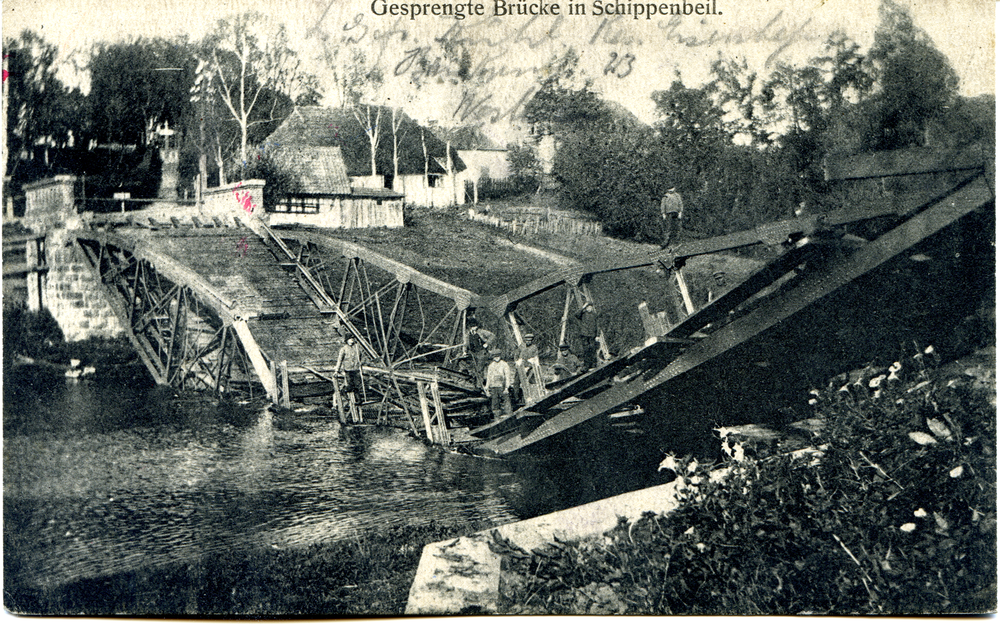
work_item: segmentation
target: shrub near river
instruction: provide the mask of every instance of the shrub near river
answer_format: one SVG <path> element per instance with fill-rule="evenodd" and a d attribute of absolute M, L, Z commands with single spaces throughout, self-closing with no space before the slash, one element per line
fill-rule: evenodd
<path fill-rule="evenodd" d="M 722 479 L 710 480 L 708 468 L 684 458 L 677 467 L 682 506 L 667 515 L 648 514 L 637 520 L 621 520 L 617 528 L 600 539 L 571 544 L 555 544 L 529 555 L 510 545 L 503 546 L 506 566 L 503 613 L 768 614 L 890 614 L 983 613 L 997 610 L 995 391 L 961 374 L 952 376 L 931 366 L 936 356 L 930 348 L 884 371 L 869 369 L 835 378 L 827 388 L 811 392 L 815 417 L 825 425 L 811 440 L 807 453 L 782 452 L 751 458 L 734 442 Z"/>

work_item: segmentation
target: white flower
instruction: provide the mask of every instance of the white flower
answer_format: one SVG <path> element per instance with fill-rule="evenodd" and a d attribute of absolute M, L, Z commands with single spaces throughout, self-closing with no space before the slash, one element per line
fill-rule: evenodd
<path fill-rule="evenodd" d="M 898 362 L 894 362 L 889 368 L 889 371 L 893 374 L 897 373 L 898 372 L 902 369 L 902 367 L 901 363 L 897 361 Z"/>
<path fill-rule="evenodd" d="M 958 478 L 962 475 L 964 470 L 962 465 L 955 468 L 949 472 L 950 477 L 954 478 Z"/>
<path fill-rule="evenodd" d="M 668 469 L 676 472 L 678 468 L 677 460 L 672 454 L 668 454 L 658 467 L 658 471 L 662 471 L 664 469 Z"/>
<path fill-rule="evenodd" d="M 811 398 L 808 400 L 808 404 L 810 405 L 814 405 L 818 403 L 818 400 L 815 398 Z"/>
<path fill-rule="evenodd" d="M 684 532 L 684 535 L 693 535 L 694 533 L 694 526 L 690 527 Z"/>
<path fill-rule="evenodd" d="M 871 388 L 877 388 L 881 385 L 882 381 L 886 379 L 886 375 L 884 374 L 870 380 L 868 386 Z"/>
<path fill-rule="evenodd" d="M 820 391 L 816 389 L 813 389 L 809 391 L 809 395 L 820 396 L 821 394 L 821 392 Z"/>
<path fill-rule="evenodd" d="M 927 418 L 926 422 L 932 433 L 939 438 L 946 439 L 951 437 L 951 433 L 943 421 L 933 418 Z"/>
<path fill-rule="evenodd" d="M 687 467 L 686 470 L 689 474 L 695 472 L 698 466 L 698 464 L 697 460 L 692 460 Z"/>
<path fill-rule="evenodd" d="M 922 508 L 920 508 L 915 511 L 914 512 L 914 516 L 918 518 L 923 518 L 927 516 L 927 512 Z"/>
<path fill-rule="evenodd" d="M 935 350 L 933 346 L 929 345 L 924 351 L 925 354 L 933 354 Z"/>
<path fill-rule="evenodd" d="M 846 384 L 838 389 L 838 393 L 849 393 L 849 388 L 847 384 Z"/>
<path fill-rule="evenodd" d="M 707 547 L 704 543 L 699 543 L 695 545 L 697 546 L 696 547 L 699 551 L 703 553 L 706 551 Z"/>
<path fill-rule="evenodd" d="M 900 531 L 901 530 L 908 533 L 914 531 L 916 529 L 916 525 L 913 523 L 906 523 L 901 526 L 900 527 Z"/>
<path fill-rule="evenodd" d="M 932 445 L 937 443 L 936 439 L 926 433 L 918 431 L 908 433 L 910 439 L 921 445 Z"/>
<path fill-rule="evenodd" d="M 878 389 L 874 392 L 873 397 L 876 398 L 876 399 L 880 397 L 882 393 L 882 389 Z"/>

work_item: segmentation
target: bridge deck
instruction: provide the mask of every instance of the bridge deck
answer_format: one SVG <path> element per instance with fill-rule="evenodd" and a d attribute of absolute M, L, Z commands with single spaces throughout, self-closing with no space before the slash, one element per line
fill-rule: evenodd
<path fill-rule="evenodd" d="M 331 369 L 342 340 L 337 331 L 339 324 L 332 315 L 322 313 L 295 280 L 292 274 L 282 268 L 271 251 L 259 237 L 247 228 L 167 230 L 141 233 L 144 239 L 167 255 L 179 260 L 209 283 L 218 294 L 231 302 L 234 309 L 254 312 L 255 316 L 248 320 L 249 327 L 264 354 L 275 361 L 287 361 L 293 376 L 308 371 L 298 366 L 305 365 L 321 371 Z"/>

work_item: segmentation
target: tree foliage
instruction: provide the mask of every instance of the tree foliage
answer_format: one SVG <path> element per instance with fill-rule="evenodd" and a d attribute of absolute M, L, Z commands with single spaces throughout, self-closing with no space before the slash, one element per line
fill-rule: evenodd
<path fill-rule="evenodd" d="M 84 97 L 77 89 L 71 90 L 65 87 L 56 75 L 57 48 L 32 31 L 26 30 L 16 38 L 5 38 L 3 44 L 7 74 L 5 81 L 6 141 L 6 153 L 5 174 L 16 176 L 22 151 L 31 151 L 40 141 L 55 147 L 65 145 L 71 136 L 77 141 L 81 140 L 86 124 L 79 112 Z"/>
<path fill-rule="evenodd" d="M 536 135 L 554 134 L 557 146 L 554 169 L 564 203 L 595 214 L 613 235 L 649 240 L 659 232 L 656 204 L 666 190 L 675 186 L 685 199 L 685 236 L 716 235 L 792 215 L 804 202 L 810 208 L 827 202 L 828 187 L 823 174 L 823 159 L 828 155 L 933 145 L 952 148 L 982 141 L 984 155 L 990 152 L 995 124 L 989 99 L 970 100 L 957 97 L 958 77 L 944 56 L 893 0 L 883 0 L 874 43 L 867 55 L 842 31 L 831 34 L 818 55 L 803 66 L 780 64 L 766 77 L 751 70 L 746 61 L 719 58 L 711 64 L 712 80 L 703 86 L 688 87 L 678 78 L 665 90 L 652 92 L 658 118 L 651 128 L 637 123 L 621 124 L 624 118 L 576 78 L 576 58 L 570 53 L 556 60 L 524 112 Z"/>
<path fill-rule="evenodd" d="M 532 187 L 537 187 L 541 180 L 542 172 L 541 165 L 532 146 L 525 144 L 516 144 L 512 143 L 507 145 L 507 159 L 510 176 L 516 188 L 526 189 Z"/>
<path fill-rule="evenodd" d="M 88 66 L 91 74 L 90 114 L 95 137 L 102 143 L 144 146 L 150 142 L 157 127 L 164 123 L 178 129 L 193 116 L 189 94 L 189 89 L 194 80 L 195 62 L 193 47 L 183 39 L 172 40 L 140 38 L 126 43 L 102 43 L 95 46 Z"/>

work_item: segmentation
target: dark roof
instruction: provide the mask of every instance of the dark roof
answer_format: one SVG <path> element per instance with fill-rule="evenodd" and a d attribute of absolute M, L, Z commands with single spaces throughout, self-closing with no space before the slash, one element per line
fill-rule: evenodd
<path fill-rule="evenodd" d="M 295 108 L 265 142 L 275 148 L 300 147 L 328 148 L 339 146 L 348 176 L 366 176 L 371 174 L 369 139 L 351 108 L 331 108 L 311 106 L 300 106 Z M 428 129 L 422 127 L 403 113 L 399 133 L 399 174 L 424 174 L 425 166 L 422 136 L 427 148 L 430 173 L 447 173 L 435 157 L 445 162 L 446 145 Z M 393 174 L 393 137 L 390 108 L 372 106 L 372 116 L 380 109 L 379 142 L 376 158 L 376 169 L 379 174 Z M 453 170 L 457 172 L 466 169 L 456 149 L 452 147 Z M 366 119 L 362 111 L 361 120 Z"/>
<path fill-rule="evenodd" d="M 324 194 L 347 195 L 351 193 L 351 186 L 345 166 L 340 147 L 336 146 L 329 147 L 283 144 L 273 152 L 273 159 L 284 167 L 295 179 L 297 191 L 304 194 Z"/>

